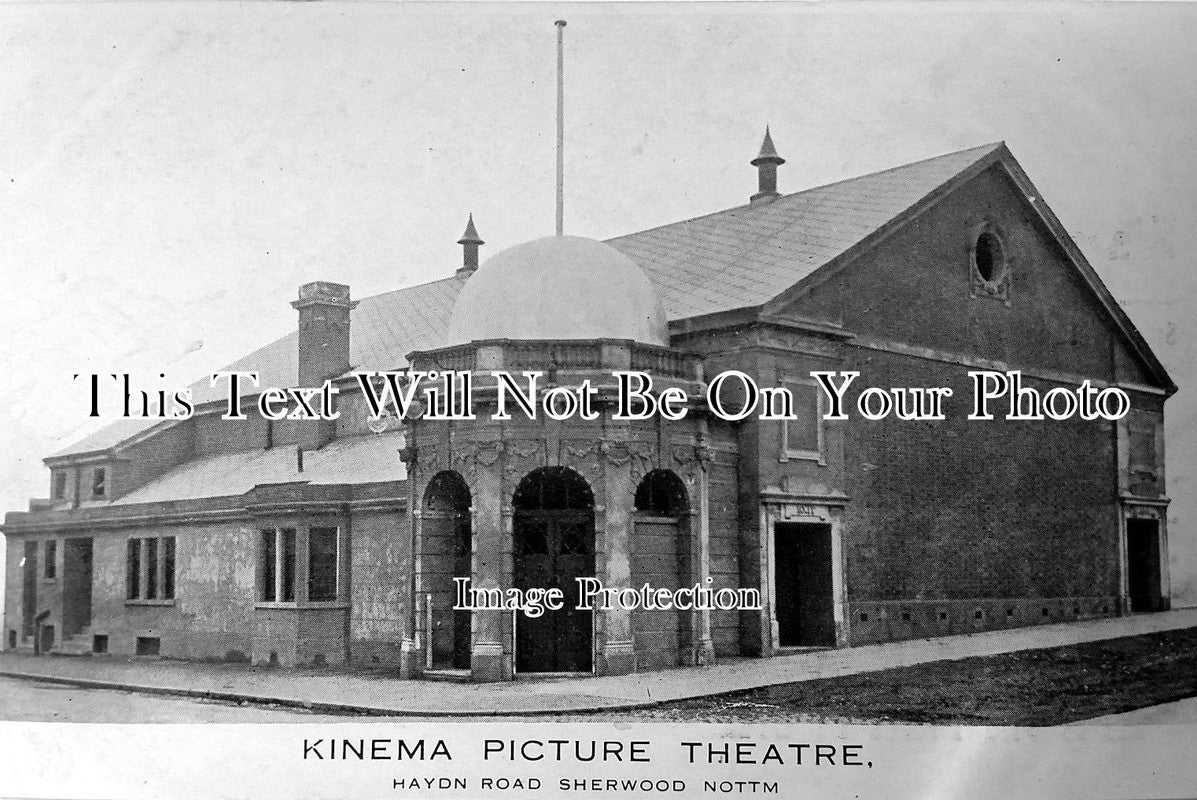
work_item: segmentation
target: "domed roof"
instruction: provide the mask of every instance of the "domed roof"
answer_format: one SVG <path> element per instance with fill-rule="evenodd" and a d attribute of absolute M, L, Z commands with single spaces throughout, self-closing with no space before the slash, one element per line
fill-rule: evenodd
<path fill-rule="evenodd" d="M 626 256 L 602 242 L 583 237 L 552 236 L 517 245 L 492 256 L 468 279 L 454 306 L 446 340 L 449 345 L 492 339 L 540 340 L 551 339 L 628 339 L 647 344 L 667 345 L 667 321 L 657 293 L 642 269 Z"/>

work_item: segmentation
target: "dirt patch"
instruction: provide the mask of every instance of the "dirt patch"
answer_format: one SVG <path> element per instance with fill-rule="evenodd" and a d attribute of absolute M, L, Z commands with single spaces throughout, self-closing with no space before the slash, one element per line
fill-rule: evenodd
<path fill-rule="evenodd" d="M 930 663 L 844 677 L 806 681 L 695 700 L 671 702 L 633 716 L 675 720 L 782 722 L 786 721 L 851 721 L 936 724 L 1046 726 L 1061 724 L 1197 696 L 1197 627 L 1054 648 Z"/>

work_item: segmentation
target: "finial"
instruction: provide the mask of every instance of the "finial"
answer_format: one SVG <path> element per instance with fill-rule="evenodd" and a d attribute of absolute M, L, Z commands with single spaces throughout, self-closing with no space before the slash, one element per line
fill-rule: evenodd
<path fill-rule="evenodd" d="M 759 153 L 750 163 L 758 168 L 758 192 L 750 197 L 751 205 L 770 201 L 778 197 L 776 173 L 778 166 L 785 163 L 785 159 L 779 156 L 772 140 L 768 124 Z"/>
<path fill-rule="evenodd" d="M 767 125 L 763 141 L 758 156 L 750 162 L 754 166 L 758 166 L 762 163 L 769 161 L 777 165 L 785 163 L 785 159 L 781 158 L 777 152 L 771 137 L 769 126 Z"/>
<path fill-rule="evenodd" d="M 480 237 L 476 229 L 474 221 L 472 217 L 472 213 L 470 213 L 468 219 L 467 225 L 461 238 L 456 242 L 463 245 L 472 244 L 481 245 L 486 243 Z"/>
<path fill-rule="evenodd" d="M 479 247 L 485 243 L 480 237 L 476 229 L 471 213 L 470 212 L 466 228 L 458 242 L 463 248 L 463 265 L 455 272 L 458 277 L 469 277 L 479 266 Z"/>

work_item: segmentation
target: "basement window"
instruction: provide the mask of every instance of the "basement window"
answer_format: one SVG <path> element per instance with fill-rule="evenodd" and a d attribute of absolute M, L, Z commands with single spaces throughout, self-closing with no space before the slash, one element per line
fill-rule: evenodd
<path fill-rule="evenodd" d="M 140 537 L 127 540 L 126 563 L 126 598 L 127 602 L 150 601 L 168 603 L 175 599 L 176 537 L 172 536 L 157 537 Z"/>

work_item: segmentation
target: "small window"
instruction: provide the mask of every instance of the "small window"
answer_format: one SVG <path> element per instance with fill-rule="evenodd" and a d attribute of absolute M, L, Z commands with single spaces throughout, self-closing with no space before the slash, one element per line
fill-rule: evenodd
<path fill-rule="evenodd" d="M 338 592 L 338 529 L 334 527 L 311 527 L 309 534 L 309 579 L 308 600 L 314 602 L 336 601 Z"/>
<path fill-rule="evenodd" d="M 175 599 L 175 561 L 176 541 L 174 536 L 162 538 L 162 599 Z"/>
<path fill-rule="evenodd" d="M 160 638 L 156 637 L 136 637 L 136 655 L 141 656 L 160 656 Z"/>
<path fill-rule="evenodd" d="M 127 566 L 126 595 L 128 599 L 139 599 L 141 595 L 141 539 L 129 539 L 127 543 L 126 566 Z"/>
<path fill-rule="evenodd" d="M 279 528 L 260 530 L 260 589 L 259 596 L 263 602 L 295 602 L 295 564 L 296 532 L 294 528 Z"/>
<path fill-rule="evenodd" d="M 1158 457 L 1156 445 L 1156 426 L 1152 421 L 1136 419 L 1128 424 L 1129 442 L 1129 458 L 1131 471 L 1154 476 L 1158 470 Z"/>
<path fill-rule="evenodd" d="M 977 239 L 974 252 L 974 263 L 978 274 L 982 280 L 988 283 L 996 283 L 1002 278 L 1005 267 L 1004 253 L 1000 242 L 996 236 L 988 232 L 983 232 Z"/>
<path fill-rule="evenodd" d="M 93 636 L 93 653 L 98 654 L 104 654 L 108 653 L 108 636 L 106 635 L 97 634 Z"/>
<path fill-rule="evenodd" d="M 159 543 L 157 538 L 149 538 L 145 540 L 145 561 L 147 565 L 146 576 L 146 599 L 157 599 L 159 587 L 158 568 Z"/>
<path fill-rule="evenodd" d="M 792 394 L 794 402 L 793 407 L 794 418 L 783 421 L 783 459 L 796 458 L 821 459 L 823 444 L 821 393 L 815 382 L 786 382 L 785 386 Z"/>
<path fill-rule="evenodd" d="M 58 472 L 54 474 L 52 494 L 53 499 L 64 499 L 66 495 L 67 479 L 67 472 Z"/>
<path fill-rule="evenodd" d="M 275 529 L 260 530 L 259 562 L 260 568 L 260 589 L 259 596 L 262 601 L 274 601 L 276 596 L 276 548 L 277 538 Z"/>
<path fill-rule="evenodd" d="M 93 497 L 102 497 L 106 496 L 106 469 L 101 467 L 93 470 L 92 481 L 92 493 Z"/>
<path fill-rule="evenodd" d="M 47 579 L 56 579 L 57 550 L 57 540 L 50 539 L 45 542 L 44 565 L 43 577 Z"/>
<path fill-rule="evenodd" d="M 294 529 L 282 529 L 282 558 L 283 566 L 281 578 L 281 595 L 278 599 L 285 602 L 295 602 L 295 579 L 296 533 Z"/>

